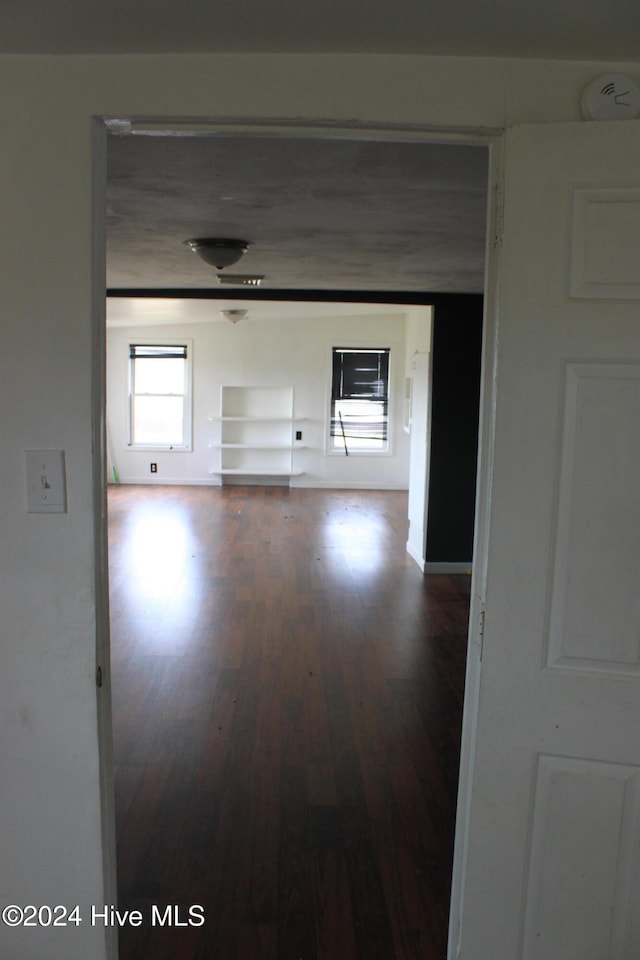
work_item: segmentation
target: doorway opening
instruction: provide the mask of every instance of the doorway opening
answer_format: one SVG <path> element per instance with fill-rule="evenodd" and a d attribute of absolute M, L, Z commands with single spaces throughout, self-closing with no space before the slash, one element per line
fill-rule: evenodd
<path fill-rule="evenodd" d="M 193 805 L 188 821 L 198 824 L 195 835 L 199 852 L 184 842 L 184 835 L 170 843 L 153 842 L 149 831 L 141 841 L 145 854 L 129 849 L 133 856 L 148 856 L 147 866 L 142 868 L 149 882 L 142 895 L 146 906 L 163 890 L 162 883 L 180 863 L 207 901 L 209 926 L 217 920 L 210 915 L 222 901 L 211 897 L 205 885 L 212 880 L 216 897 L 229 894 L 229 884 L 233 881 L 236 906 L 231 926 L 243 940 L 235 942 L 246 956 L 342 956 L 346 958 L 383 955 L 374 949 L 398 950 L 401 942 L 428 937 L 426 922 L 419 919 L 420 907 L 429 901 L 429 885 L 442 866 L 437 856 L 429 857 L 429 839 L 438 833 L 439 818 L 448 816 L 451 841 L 455 816 L 455 789 L 450 795 L 452 802 L 446 812 L 437 806 L 444 803 L 444 792 L 432 807 L 422 805 L 423 816 L 412 822 L 409 813 L 412 804 L 419 804 L 420 778 L 426 776 L 427 766 L 417 767 L 413 758 L 401 777 L 402 789 L 380 776 L 380 767 L 386 764 L 393 768 L 395 736 L 385 726 L 385 718 L 401 739 L 406 734 L 405 744 L 411 743 L 409 732 L 424 720 L 425 710 L 433 720 L 438 699 L 433 690 L 427 695 L 427 688 L 437 674 L 428 675 L 423 658 L 427 649 L 445 651 L 448 644 L 465 647 L 469 581 L 465 586 L 456 585 L 453 574 L 442 574 L 438 586 L 448 598 L 457 616 L 464 610 L 464 629 L 449 630 L 443 627 L 447 617 L 432 596 L 428 603 L 424 580 L 412 600 L 403 578 L 419 576 L 403 552 L 403 562 L 411 572 L 399 574 L 394 562 L 396 585 L 404 585 L 393 601 L 385 603 L 383 615 L 379 596 L 366 602 L 368 587 L 354 586 L 346 593 L 354 593 L 358 610 L 377 611 L 378 627 L 393 611 L 411 628 L 413 639 L 405 634 L 404 640 L 398 640 L 393 656 L 382 646 L 368 646 L 364 638 L 372 639 L 371 626 L 357 630 L 360 614 L 354 616 L 353 607 L 342 598 L 331 614 L 311 613 L 308 604 L 299 604 L 300 592 L 285 602 L 281 595 L 280 600 L 289 615 L 289 624 L 297 623 L 296 629 L 286 630 L 279 652 L 270 651 L 283 667 L 281 675 L 275 681 L 278 689 L 288 688 L 296 694 L 285 709 L 283 700 L 272 700 L 268 713 L 278 719 L 279 736 L 271 743 L 260 741 L 260 730 L 266 730 L 256 711 L 266 706 L 254 697 L 253 719 L 236 706 L 251 688 L 237 686 L 248 679 L 241 672 L 254 670 L 253 678 L 263 678 L 253 690 L 261 690 L 264 682 L 275 677 L 273 664 L 264 648 L 256 661 L 244 661 L 228 649 L 229 663 L 216 665 L 215 687 L 217 700 L 207 702 L 203 687 L 193 696 L 199 710 L 209 710 L 210 717 L 223 722 L 209 727 L 208 736 L 215 738 L 218 747 L 225 742 L 223 770 L 218 772 L 220 780 L 208 779 L 200 761 L 198 771 L 202 792 L 183 792 Z M 250 765 L 254 772 L 265 772 L 258 761 L 286 747 L 286 764 L 279 766 L 277 803 L 272 793 L 266 794 L 258 812 L 249 813 L 247 844 L 253 844 L 254 867 L 242 878 L 228 868 L 247 847 L 225 848 L 219 845 L 228 826 L 236 837 L 237 829 L 230 820 L 234 799 L 238 806 L 237 813 L 248 812 L 247 798 L 256 787 L 256 780 L 246 780 L 247 772 L 239 773 L 240 766 L 228 759 L 232 752 L 237 759 L 247 747 L 243 737 L 252 728 L 255 739 Z M 169 736 L 178 747 L 171 761 L 163 763 L 157 754 L 155 763 L 146 760 L 144 774 L 149 798 L 153 797 L 161 821 L 176 798 L 171 788 L 184 774 L 183 762 L 188 766 L 190 749 L 181 738 L 198 725 L 196 710 L 189 713 L 187 688 L 182 687 L 180 693 L 176 687 L 164 707 L 178 724 Z M 291 497 L 297 496 L 295 490 L 279 488 L 246 491 L 238 488 L 223 491 L 225 506 L 241 504 L 237 517 L 254 515 L 246 529 L 243 554 L 235 562 L 240 566 L 247 565 L 256 533 L 260 528 L 259 514 L 267 509 L 266 500 L 276 520 L 270 536 L 273 545 L 273 530 L 290 520 L 289 529 L 307 512 L 298 507 L 291 511 Z M 337 535 L 340 549 L 346 549 L 345 536 L 350 540 L 348 553 L 353 554 L 354 544 L 363 537 L 368 549 L 359 551 L 361 559 L 341 560 L 342 571 L 364 564 L 375 567 L 380 548 L 361 532 L 357 535 L 346 521 L 348 512 L 362 519 L 371 508 L 355 505 L 355 493 L 349 492 L 346 506 L 342 503 L 342 521 L 322 523 L 323 535 Z M 330 673 L 328 667 L 342 660 L 354 678 L 368 655 L 379 667 L 387 658 L 399 657 L 403 667 L 388 665 L 389 673 L 374 669 L 370 678 L 360 683 L 360 694 L 345 688 L 345 677 Z M 162 672 L 148 682 L 147 695 L 152 698 L 153 691 L 167 691 L 175 680 L 170 664 L 175 665 L 176 650 L 170 646 L 171 615 L 165 621 L 169 648 L 163 653 Z M 255 631 L 264 623 L 274 625 L 274 611 L 269 609 L 271 579 L 277 580 L 275 568 L 270 579 L 268 562 L 259 589 L 264 591 L 258 607 L 251 614 Z M 236 611 L 244 609 L 256 589 L 247 584 L 234 586 L 233 601 L 226 597 L 226 615 L 232 622 Z M 451 747 L 451 731 L 446 735 L 441 728 L 439 733 L 430 732 L 433 769 L 444 764 L 444 755 L 439 752 Z M 379 871 L 373 870 L 371 857 L 392 857 L 390 839 L 392 835 L 400 838 L 397 847 L 398 858 L 392 871 L 383 880 Z M 446 918 L 448 907 L 443 912 L 441 898 L 444 886 L 440 874 L 440 895 L 431 901 L 439 900 L 436 938 L 429 949 L 442 951 L 446 938 Z M 272 833 L 269 847 L 258 849 L 258 835 L 268 834 L 268 821 L 272 824 L 277 821 L 286 832 L 287 842 L 274 848 Z M 325 701 L 325 717 L 313 693 L 307 696 L 304 692 L 312 677 L 318 677 L 331 694 Z M 191 917 L 187 912 L 194 904 L 184 904 L 187 924 L 184 935 L 193 945 L 201 933 L 198 911 Z M 173 510 L 179 513 L 191 491 L 171 487 L 163 489 Z M 370 819 L 366 828 L 354 820 L 353 804 L 367 810 L 376 806 L 380 817 Z M 345 719 L 347 713 L 358 717 L 356 706 L 368 713 L 368 724 L 348 732 Z M 382 511 L 384 522 L 373 520 L 373 529 L 397 529 L 397 520 L 388 519 L 393 512 L 386 507 Z M 141 724 L 144 737 L 162 743 L 168 728 L 153 731 L 150 722 Z M 334 645 L 323 649 L 318 634 L 313 632 L 327 615 L 333 634 L 325 621 L 322 636 L 332 635 Z M 390 830 L 376 847 L 376 835 L 390 816 L 398 820 L 396 834 Z M 379 906 L 390 898 L 397 902 L 397 912 L 383 921 Z M 344 933 L 350 926 L 351 946 L 337 951 L 332 938 Z M 309 722 L 302 740 L 296 738 L 301 710 L 309 709 Z M 416 839 L 422 851 L 422 864 L 410 860 L 409 846 Z M 449 660 L 449 669 L 458 675 L 461 710 L 464 669 Z M 132 804 L 142 788 L 131 779 L 124 789 Z M 396 496 L 391 490 L 381 494 L 372 491 L 369 499 L 389 502 Z M 339 628 L 344 632 L 348 626 L 350 643 L 345 647 L 338 638 Z M 366 743 L 372 749 L 368 761 L 356 756 Z M 134 806 L 127 809 L 138 827 L 143 824 Z M 295 638 L 309 638 L 305 653 L 301 652 Z M 330 741 L 337 750 L 331 761 L 324 750 Z M 193 546 L 182 526 L 182 549 Z M 327 893 L 332 887 L 341 890 L 340 897 L 332 901 Z M 312 942 L 311 931 L 317 931 L 321 915 L 321 938 Z M 228 722 L 234 729 L 229 740 L 222 736 Z M 459 749 L 454 746 L 454 768 L 457 775 Z M 415 741 L 408 753 L 423 750 L 426 740 L 418 748 Z M 262 504 L 259 512 L 249 505 L 252 499 Z M 330 494 L 317 495 L 325 498 L 325 515 L 332 513 L 326 506 Z M 361 888 L 365 894 L 357 904 L 356 890 Z M 212 944 L 230 943 L 229 939 L 213 939 Z M 128 722 L 132 730 L 139 726 L 132 717 Z M 299 611 L 295 613 L 299 606 L 309 615 L 306 621 Z M 276 874 L 269 874 L 269 864 L 277 866 Z M 126 492 L 124 488 L 115 494 L 124 500 Z M 157 518 L 151 525 L 157 529 L 163 526 Z M 309 913 L 310 902 L 316 903 L 316 912 Z M 168 800 L 169 807 L 163 807 L 163 790 Z M 146 495 L 156 499 L 156 491 L 146 491 Z M 200 518 L 196 526 L 213 521 Z M 274 945 L 279 932 L 281 948 Z M 367 767 L 367 777 L 362 776 L 362 766 Z M 243 697 L 230 694 L 244 690 Z M 216 937 L 231 936 L 227 933 L 219 932 Z M 200 679 L 206 676 L 206 670 L 198 673 Z M 301 570 L 295 570 L 296 579 L 301 576 Z M 313 894 L 310 886 L 312 878 L 315 884 Z M 219 833 L 212 835 L 215 823 Z M 332 556 L 338 557 L 334 544 Z M 418 672 L 411 675 L 410 665 Z M 146 656 L 140 648 L 137 656 Z M 122 572 L 122 583 L 128 576 Z M 159 637 L 157 630 L 152 645 Z"/>

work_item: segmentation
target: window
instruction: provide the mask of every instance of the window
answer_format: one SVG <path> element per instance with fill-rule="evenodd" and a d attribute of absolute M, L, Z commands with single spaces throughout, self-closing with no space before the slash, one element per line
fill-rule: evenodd
<path fill-rule="evenodd" d="M 348 454 L 363 452 L 386 452 L 389 448 L 388 418 L 389 374 L 390 349 L 333 348 L 333 364 L 330 432 L 330 451 Z"/>
<path fill-rule="evenodd" d="M 190 431 L 190 375 L 187 345 L 165 344 L 158 345 L 140 344 L 130 344 L 130 445 L 174 449 L 190 449 L 191 440 Z"/>

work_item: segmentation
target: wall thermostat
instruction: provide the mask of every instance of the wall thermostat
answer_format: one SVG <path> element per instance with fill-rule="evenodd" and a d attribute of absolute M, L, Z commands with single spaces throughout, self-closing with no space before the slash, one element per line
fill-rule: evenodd
<path fill-rule="evenodd" d="M 618 73 L 607 73 L 593 80 L 585 89 L 581 99 L 582 112 L 585 119 L 592 120 L 617 120 L 637 118 L 640 114 L 640 87 L 638 83 L 626 74 Z"/>

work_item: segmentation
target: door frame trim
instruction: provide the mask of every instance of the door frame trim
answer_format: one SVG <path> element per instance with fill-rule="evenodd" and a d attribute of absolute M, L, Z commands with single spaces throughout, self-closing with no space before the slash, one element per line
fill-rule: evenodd
<path fill-rule="evenodd" d="M 472 792 L 481 672 L 489 541 L 491 525 L 497 372 L 498 312 L 498 294 L 501 259 L 504 180 L 504 134 L 491 142 L 485 264 L 485 289 L 480 398 L 479 435 L 471 594 L 459 776 L 447 960 L 455 960 L 459 957 L 472 800 Z"/>

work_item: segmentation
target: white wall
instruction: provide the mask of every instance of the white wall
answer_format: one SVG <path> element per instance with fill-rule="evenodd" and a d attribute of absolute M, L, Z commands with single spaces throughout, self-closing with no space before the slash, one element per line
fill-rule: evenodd
<path fill-rule="evenodd" d="M 408 511 L 409 528 L 406 549 L 421 569 L 425 569 L 426 551 L 427 503 L 429 479 L 429 470 L 431 395 L 430 381 L 431 367 L 430 363 L 433 320 L 433 309 L 429 307 L 411 307 L 407 317 L 407 357 L 406 362 L 407 376 L 411 378 L 410 475 L 409 484 Z"/>
<path fill-rule="evenodd" d="M 99 338 L 103 196 L 93 197 L 92 117 L 206 117 L 344 123 L 360 126 L 499 129 L 515 123 L 580 120 L 579 105 L 582 88 L 606 69 L 621 69 L 637 77 L 637 65 L 387 56 L 258 55 L 146 56 L 58 57 L 5 56 L 0 58 L 0 221 L 3 225 L 0 256 L 0 282 L 2 417 L 0 580 L 1 637 L 0 722 L 0 902 L 81 904 L 83 910 L 106 897 L 101 827 L 95 670 L 100 599 L 105 589 L 96 560 L 95 510 L 93 478 L 93 383 L 100 387 L 100 365 L 91 373 L 95 341 Z M 107 948 L 104 931 L 85 922 L 78 928 L 23 930 L 0 926 L 0 951 L 4 960 L 104 960 Z M 24 449 L 42 447 L 66 449 L 68 469 L 68 514 L 52 516 L 25 514 Z M 104 151 L 98 151 L 96 184 L 101 184 Z"/>
<path fill-rule="evenodd" d="M 207 446 L 219 438 L 219 426 L 207 418 L 220 415 L 220 386 L 294 386 L 295 415 L 306 419 L 296 427 L 302 430 L 304 446 L 295 451 L 295 469 L 304 471 L 302 476 L 292 478 L 291 485 L 310 486 L 404 489 L 408 486 L 408 436 L 402 428 L 402 399 L 405 370 L 405 315 L 401 313 L 382 313 L 356 317 L 340 315 L 338 306 L 324 317 L 270 319 L 248 318 L 234 324 L 216 319 L 211 322 L 109 329 L 107 338 L 108 414 L 114 459 L 121 482 L 193 483 L 197 484 L 218 483 L 219 478 L 209 472 L 219 465 L 219 452 Z M 193 341 L 193 450 L 189 452 L 136 451 L 128 447 L 128 344 L 151 339 L 161 343 L 170 340 L 187 338 Z M 391 347 L 390 396 L 391 448 L 390 455 L 328 455 L 326 451 L 327 419 L 329 408 L 332 346 Z M 150 461 L 158 462 L 158 474 L 150 475 Z"/>

